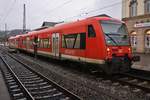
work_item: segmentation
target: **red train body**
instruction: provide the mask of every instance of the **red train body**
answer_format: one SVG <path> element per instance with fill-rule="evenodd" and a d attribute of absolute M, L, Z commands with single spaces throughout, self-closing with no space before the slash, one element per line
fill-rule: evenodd
<path fill-rule="evenodd" d="M 11 48 L 16 48 L 20 50 L 24 50 L 28 52 L 34 53 L 34 44 L 32 43 L 36 42 L 37 44 L 37 51 L 38 55 L 43 55 L 59 59 L 67 59 L 82 62 L 90 63 L 95 64 L 99 67 L 103 69 L 106 73 L 116 73 L 124 71 L 128 71 L 130 69 L 132 60 L 131 49 L 128 33 L 125 25 L 124 22 L 118 20 L 113 18 L 107 17 L 92 17 L 86 19 L 70 23 L 63 24 L 57 25 L 54 27 L 44 29 L 36 31 L 33 31 L 26 34 L 15 36 L 17 37 L 10 37 L 9 39 L 9 43 Z"/>

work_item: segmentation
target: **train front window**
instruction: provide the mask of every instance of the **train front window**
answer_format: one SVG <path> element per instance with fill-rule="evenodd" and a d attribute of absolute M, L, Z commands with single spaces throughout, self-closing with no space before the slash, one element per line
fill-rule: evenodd
<path fill-rule="evenodd" d="M 103 31 L 105 35 L 105 38 L 107 45 L 129 45 L 129 38 L 128 34 L 127 29 L 124 23 L 116 22 L 117 21 L 112 21 L 108 20 L 110 21 L 100 21 Z"/>

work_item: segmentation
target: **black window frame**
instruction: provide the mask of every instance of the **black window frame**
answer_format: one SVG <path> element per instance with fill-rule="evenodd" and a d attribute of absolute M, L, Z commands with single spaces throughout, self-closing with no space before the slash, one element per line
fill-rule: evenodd
<path fill-rule="evenodd" d="M 96 37 L 96 33 L 94 28 L 92 24 L 90 25 L 88 25 L 88 36 L 89 38 L 93 38 Z"/>
<path fill-rule="evenodd" d="M 62 37 L 62 42 L 61 47 L 63 48 L 70 49 L 86 49 L 86 32 L 80 32 L 82 33 L 77 33 L 67 34 L 63 34 Z M 74 36 L 75 39 L 72 47 L 70 48 L 71 47 L 67 47 L 66 38 L 70 36 L 68 35 L 73 36 Z M 78 35 L 80 35 L 80 46 L 77 48 L 75 47 L 77 40 L 76 42 L 77 38 Z M 64 38 L 64 42 L 63 40 Z M 65 36 L 66 36 L 66 37 L 65 38 Z"/>
<path fill-rule="evenodd" d="M 73 34 L 69 34 L 65 35 L 66 34 L 63 35 L 64 39 L 64 43 L 65 41 L 64 45 L 65 43 L 64 47 L 62 48 L 72 49 L 76 49 L 74 48 L 75 44 L 75 43 L 78 33 L 71 33 Z M 68 38 L 72 38 L 73 37 L 75 39 L 73 44 L 72 47 L 67 47 L 67 43 L 66 39 Z"/>
<path fill-rule="evenodd" d="M 80 33 L 80 49 L 86 49 L 86 37 L 86 33 L 82 32 L 84 33 Z M 83 42 L 84 40 L 85 42 Z"/>

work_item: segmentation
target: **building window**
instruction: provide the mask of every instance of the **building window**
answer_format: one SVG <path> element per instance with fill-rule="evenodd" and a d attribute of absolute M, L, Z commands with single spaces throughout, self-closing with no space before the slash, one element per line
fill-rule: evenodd
<path fill-rule="evenodd" d="M 145 35 L 145 48 L 150 48 L 150 30 L 148 30 Z"/>
<path fill-rule="evenodd" d="M 132 47 L 136 47 L 137 43 L 137 36 L 136 32 L 132 32 L 130 38 L 131 45 Z"/>
<path fill-rule="evenodd" d="M 145 0 L 144 2 L 145 6 L 144 4 L 145 10 L 146 15 L 148 13 L 150 13 L 150 0 Z"/>
<path fill-rule="evenodd" d="M 137 15 L 137 0 L 131 0 L 130 3 L 129 8 L 130 6 L 130 16 L 132 17 Z"/>

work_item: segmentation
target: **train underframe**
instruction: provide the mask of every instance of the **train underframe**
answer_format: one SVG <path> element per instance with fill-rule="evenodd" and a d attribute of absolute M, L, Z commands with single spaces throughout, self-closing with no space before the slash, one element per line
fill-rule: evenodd
<path fill-rule="evenodd" d="M 8 52 L 17 52 L 17 49 L 15 48 L 9 47 Z"/>
<path fill-rule="evenodd" d="M 107 59 L 105 64 L 103 68 L 102 68 L 106 74 L 114 74 L 126 72 L 130 71 L 132 63 L 132 59 L 127 56 L 121 57 L 113 56 L 112 59 Z"/>
<path fill-rule="evenodd" d="M 107 59 L 105 64 L 102 68 L 102 69 L 105 73 L 109 75 L 112 74 L 116 74 L 120 73 L 129 72 L 131 69 L 132 63 L 138 61 L 140 61 L 140 57 L 138 56 L 134 56 L 131 58 L 127 56 L 129 55 L 127 55 L 120 57 L 114 55 L 113 54 L 112 59 Z"/>

